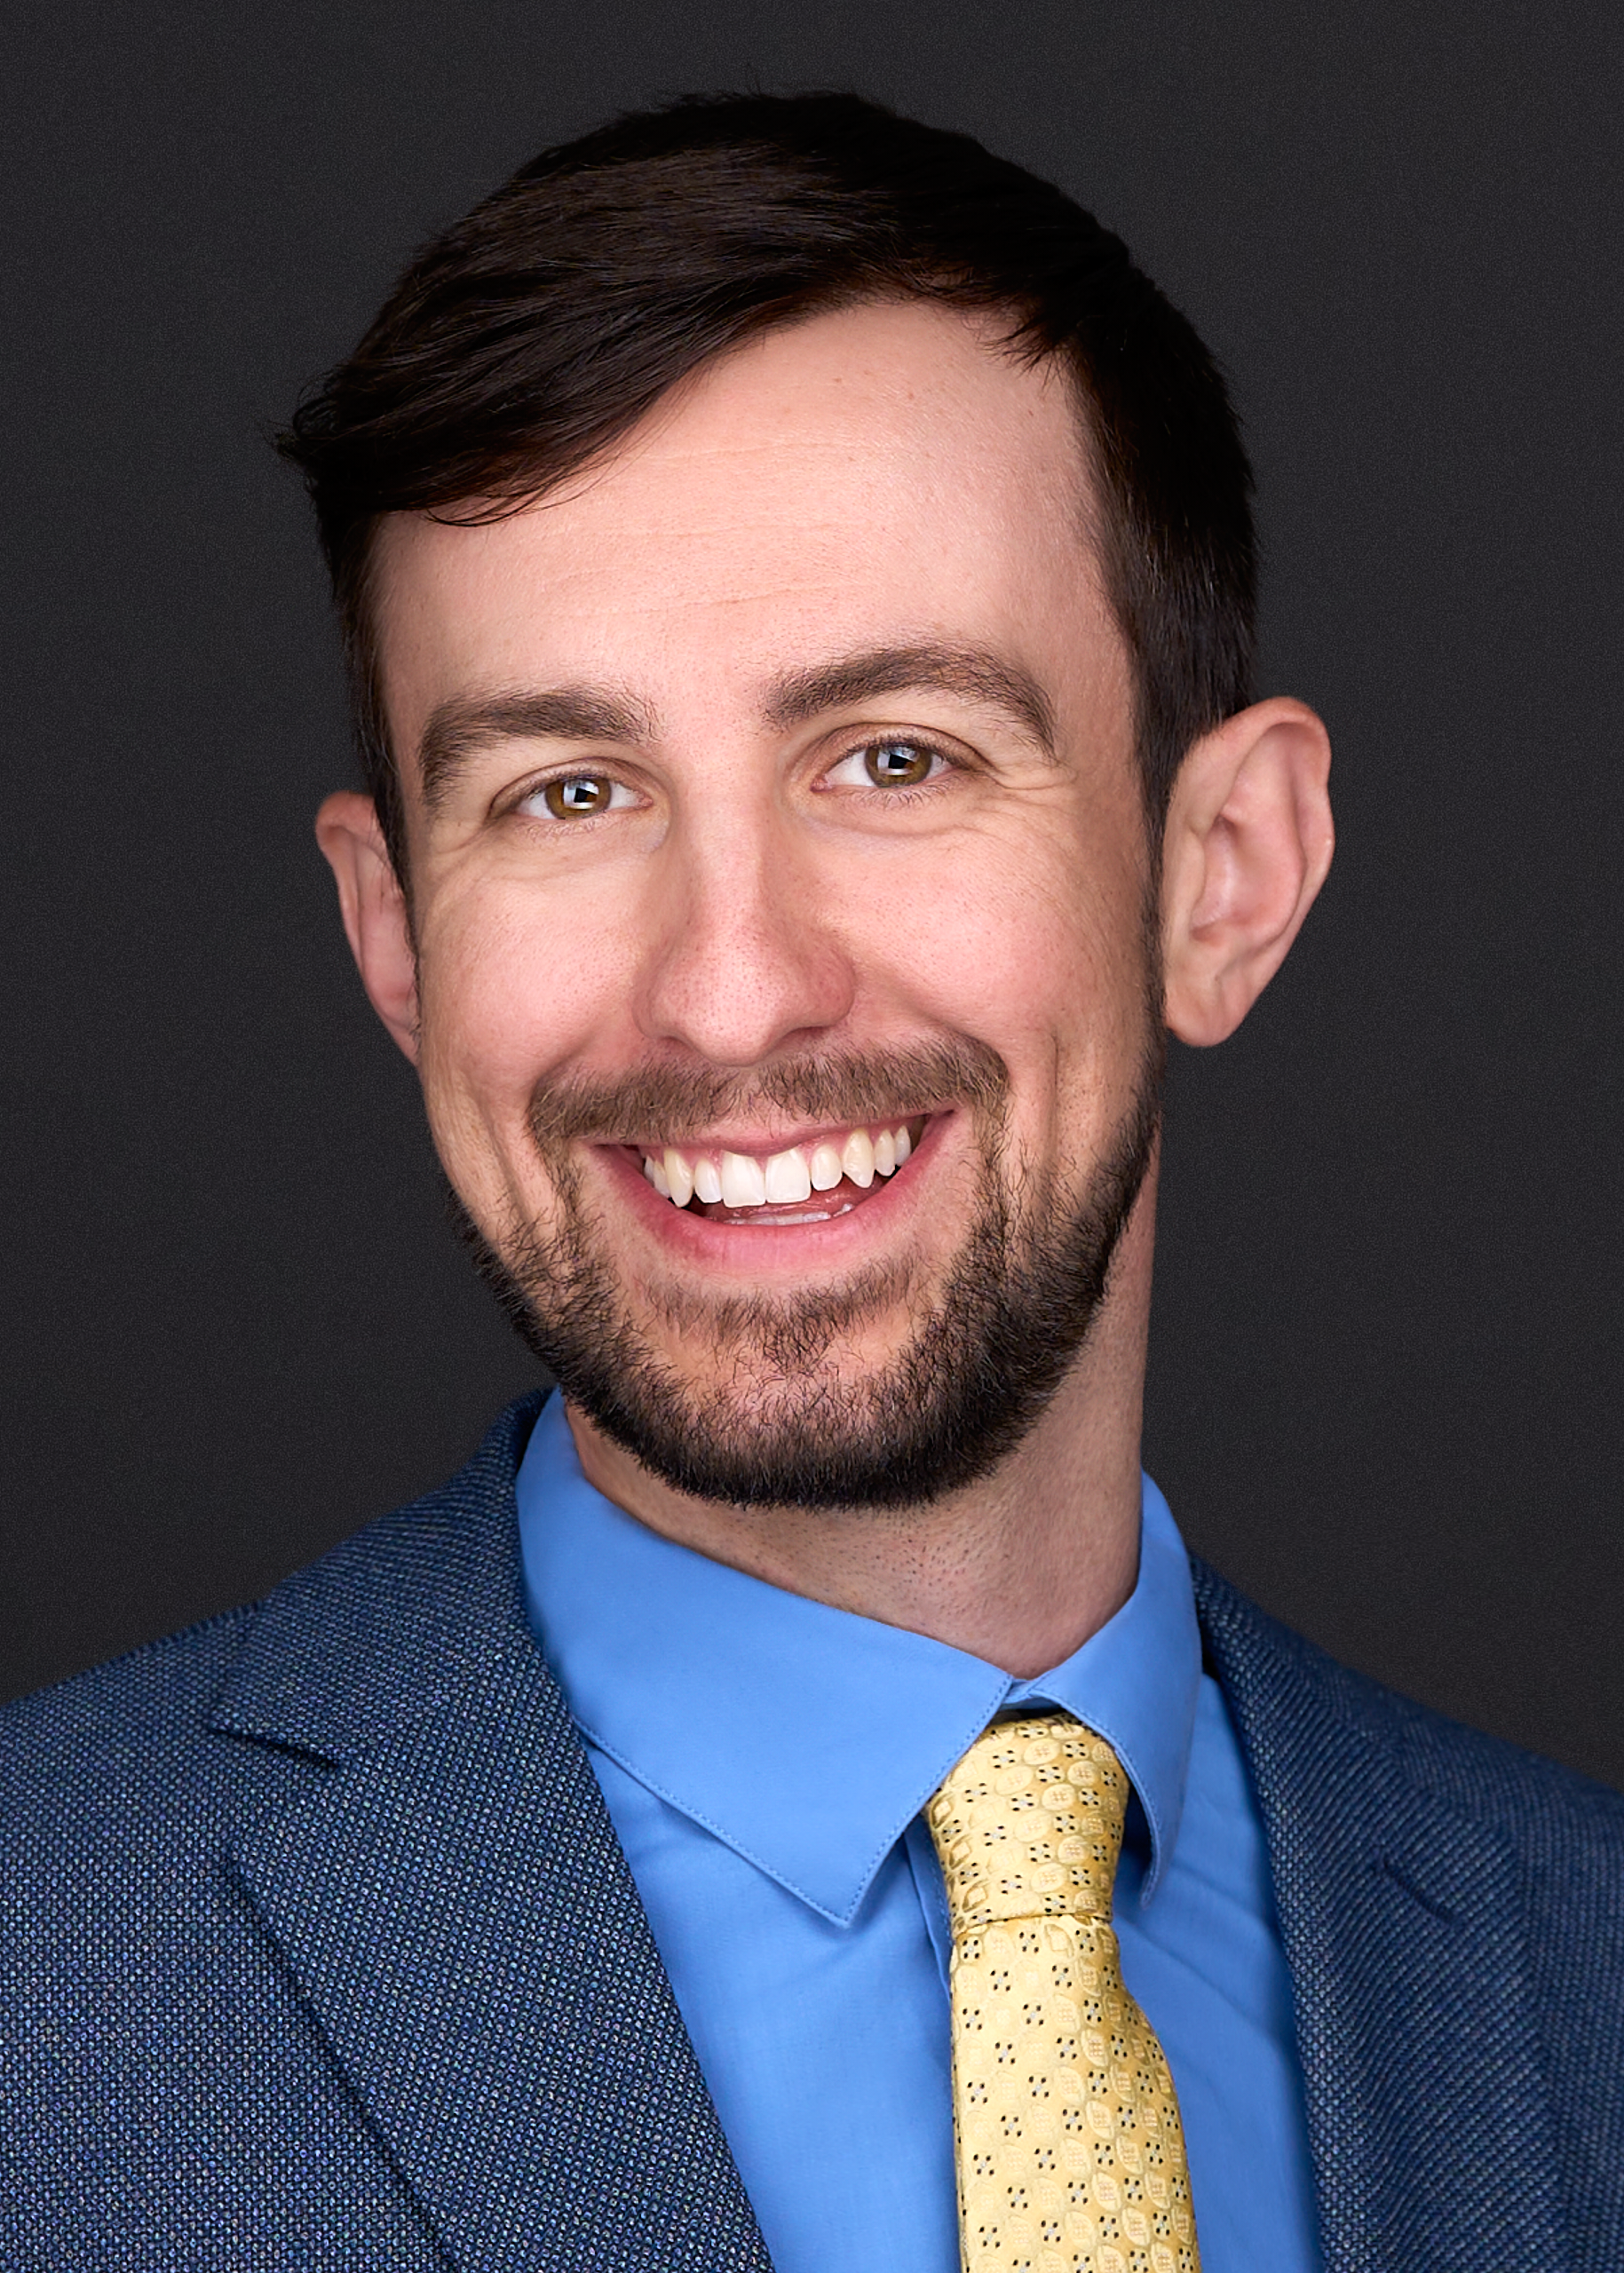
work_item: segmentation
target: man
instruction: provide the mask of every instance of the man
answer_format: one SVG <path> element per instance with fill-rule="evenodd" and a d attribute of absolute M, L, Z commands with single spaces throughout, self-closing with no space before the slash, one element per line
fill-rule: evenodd
<path fill-rule="evenodd" d="M 677 106 L 548 154 L 418 257 L 364 342 L 295 422 L 354 669 L 368 791 L 329 799 L 318 828 L 369 998 L 410 1057 L 478 1257 L 561 1390 L 505 1414 L 464 1474 L 241 1612 L 13 1708 L 7 1718 L 7 2266 L 929 2269 L 1614 2268 L 1622 2261 L 1620 1801 L 1341 1672 L 1196 1567 L 1138 1462 L 1163 1029 L 1209 1044 L 1232 1033 L 1288 950 L 1331 859 L 1326 734 L 1301 703 L 1251 699 L 1252 549 L 1246 466 L 1218 379 L 1192 332 L 1088 216 L 973 145 L 836 98 Z"/>

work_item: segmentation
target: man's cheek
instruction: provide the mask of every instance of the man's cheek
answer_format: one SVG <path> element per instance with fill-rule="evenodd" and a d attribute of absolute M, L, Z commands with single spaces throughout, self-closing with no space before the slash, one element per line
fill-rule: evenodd
<path fill-rule="evenodd" d="M 602 939 L 579 938 L 531 906 L 483 910 L 481 919 L 447 922 L 424 952 L 422 989 L 425 1081 L 437 1077 L 479 1093 L 495 1115 L 524 1107 L 535 1086 L 566 1064 L 582 1060 L 612 1022 L 615 962 Z"/>
<path fill-rule="evenodd" d="M 1006 1057 L 1032 1044 L 1050 1050 L 1074 1030 L 1087 1032 L 1109 993 L 1114 976 L 1092 950 L 1086 927 L 1075 921 L 1054 921 L 1041 902 L 1013 889 L 940 905 L 909 934 L 907 964 L 922 1002 L 943 1024 L 986 1041 Z"/>

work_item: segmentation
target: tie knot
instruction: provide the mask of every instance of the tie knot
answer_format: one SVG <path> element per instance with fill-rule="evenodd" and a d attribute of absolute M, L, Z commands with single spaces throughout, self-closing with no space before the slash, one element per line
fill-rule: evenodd
<path fill-rule="evenodd" d="M 998 1921 L 1058 1914 L 1108 1925 L 1128 1796 L 1127 1778 L 1111 1746 L 1070 1715 L 1042 1715 L 992 1725 L 970 1748 L 929 1804 L 928 1823 L 945 1875 L 954 1939 Z"/>

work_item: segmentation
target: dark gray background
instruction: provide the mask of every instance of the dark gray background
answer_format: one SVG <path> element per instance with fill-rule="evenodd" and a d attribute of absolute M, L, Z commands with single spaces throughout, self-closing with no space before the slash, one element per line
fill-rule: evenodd
<path fill-rule="evenodd" d="M 1333 727 L 1342 837 L 1337 869 L 1292 963 L 1236 1042 L 1175 1064 L 1147 1450 L 1192 1541 L 1267 1604 L 1343 1655 L 1439 1706 L 1624 1783 L 1620 1392 L 1620 12 L 1614 4 L 1303 6 L 802 0 L 795 7 L 284 0 L 250 9 L 57 0 L 20 10 L 21 60 L 7 64 L 8 358 L 3 940 L 6 1185 L 0 1683 L 20 1691 L 245 1597 L 456 1463 L 529 1370 L 447 1234 L 411 1078 L 363 1005 L 308 831 L 318 796 L 349 774 L 332 645 L 302 500 L 260 439 L 308 377 L 345 351 L 412 245 L 541 146 L 633 102 L 699 85 L 849 83 L 984 139 L 1061 181 L 1117 227 L 1207 335 L 1232 372 L 1256 457 L 1267 553 L 1265 685 L 1313 700 Z"/>

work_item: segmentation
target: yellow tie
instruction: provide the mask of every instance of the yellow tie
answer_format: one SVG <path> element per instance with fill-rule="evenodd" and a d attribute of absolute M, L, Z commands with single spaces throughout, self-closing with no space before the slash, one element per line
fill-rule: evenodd
<path fill-rule="evenodd" d="M 1110 1913 L 1129 1787 L 1112 1747 L 1070 1715 L 1045 1715 L 994 1724 L 973 1745 L 930 1803 L 928 1820 L 946 1877 L 954 1944 L 951 1968 L 954 2088 L 963 2273 L 1200 2273 L 1185 2153 L 1174 2087 L 1161 2043 L 1123 1983 Z"/>

